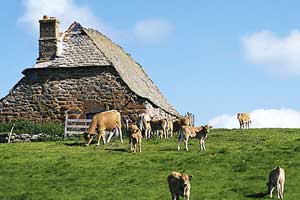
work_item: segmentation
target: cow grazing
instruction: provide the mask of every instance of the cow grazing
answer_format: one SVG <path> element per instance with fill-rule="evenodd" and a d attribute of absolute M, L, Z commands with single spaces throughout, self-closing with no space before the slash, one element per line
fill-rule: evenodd
<path fill-rule="evenodd" d="M 188 142 L 189 138 L 196 138 L 199 140 L 200 148 L 201 150 L 205 150 L 206 152 L 205 142 L 207 138 L 209 131 L 210 128 L 212 128 L 212 126 L 206 125 L 204 126 L 196 127 L 186 126 L 182 126 L 182 128 L 180 130 L 180 134 L 178 140 L 178 151 L 180 150 L 180 146 L 182 142 L 184 142 L 186 151 L 188 151 Z"/>
<path fill-rule="evenodd" d="M 151 130 L 154 132 L 152 133 L 156 132 L 158 136 L 158 133 L 160 133 L 159 136 L 161 140 L 164 136 L 165 140 L 167 137 L 167 121 L 166 119 L 162 119 L 160 120 L 151 120 L 150 122 Z"/>
<path fill-rule="evenodd" d="M 168 175 L 167 180 L 169 188 L 169 192 L 170 190 L 172 200 L 179 200 L 179 198 L 180 196 L 185 198 L 186 200 L 190 200 L 190 196 L 191 188 L 190 182 L 192 178 L 192 176 L 187 174 L 182 174 L 178 172 L 173 172 Z"/>
<path fill-rule="evenodd" d="M 283 199 L 284 186 L 285 180 L 285 172 L 283 168 L 277 167 L 273 169 L 272 169 L 270 173 L 269 174 L 269 182 L 267 182 L 268 190 L 269 195 L 270 193 L 270 198 L 272 198 L 272 194 L 275 187 L 277 188 L 277 195 L 278 199 Z"/>
<path fill-rule="evenodd" d="M 137 125 L 130 125 L 129 128 L 129 136 L 130 150 L 134 152 L 137 152 L 137 145 L 139 148 L 139 152 L 142 152 L 142 134 L 140 130 Z"/>
<path fill-rule="evenodd" d="M 249 129 L 251 121 L 250 116 L 250 114 L 248 113 L 237 113 L 237 118 L 239 122 L 240 125 L 240 129 Z"/>
<path fill-rule="evenodd" d="M 97 146 L 99 146 L 101 137 L 102 138 L 105 145 L 106 141 L 105 136 L 105 131 L 111 131 L 109 137 L 107 141 L 108 144 L 115 131 L 117 131 L 120 137 L 121 142 L 123 143 L 121 126 L 121 116 L 119 112 L 115 110 L 111 110 L 111 111 L 102 112 L 97 114 L 92 118 L 92 122 L 88 130 L 85 139 L 86 137 L 86 147 L 87 145 L 88 147 L 92 140 L 94 135 L 96 135 L 97 130 L 98 132 L 98 139 Z"/>

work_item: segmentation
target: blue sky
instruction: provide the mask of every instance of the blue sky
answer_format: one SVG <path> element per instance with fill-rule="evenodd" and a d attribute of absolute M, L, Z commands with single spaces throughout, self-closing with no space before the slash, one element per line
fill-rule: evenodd
<path fill-rule="evenodd" d="M 300 84 L 300 24 L 299 1 L 260 0 L 244 1 L 203 1 L 189 0 L 185 1 L 173 0 L 160 1 L 156 0 L 148 1 L 135 0 L 127 1 L 105 0 L 64 0 L 60 1 L 28 0 L 24 1 L 6 1 L 2 2 L 0 41 L 2 45 L 0 52 L 1 57 L 0 72 L 0 97 L 4 97 L 13 86 L 22 76 L 22 70 L 33 65 L 38 53 L 38 20 L 44 14 L 60 18 L 62 27 L 65 28 L 75 20 L 88 27 L 94 28 L 105 33 L 120 45 L 139 62 L 165 95 L 171 104 L 175 106 L 179 112 L 183 114 L 189 111 L 196 114 L 197 122 L 203 124 L 226 114 L 232 119 L 235 112 L 253 112 L 259 109 L 283 111 L 283 109 L 290 109 L 296 112 L 299 110 L 300 94 L 297 89 Z M 226 126 L 227 120 L 223 121 L 215 126 Z"/>

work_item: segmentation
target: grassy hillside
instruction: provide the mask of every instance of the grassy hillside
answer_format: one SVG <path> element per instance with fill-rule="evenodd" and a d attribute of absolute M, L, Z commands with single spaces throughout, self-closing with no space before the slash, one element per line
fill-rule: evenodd
<path fill-rule="evenodd" d="M 111 144 L 97 148 L 95 146 L 83 147 L 80 142 L 58 142 L 11 144 L 0 144 L 0 199 L 82 199 L 89 200 L 102 199 L 107 200 L 132 199 L 159 200 L 170 199 L 166 181 L 167 174 L 173 170 L 193 174 L 191 199 L 238 199 L 269 199 L 268 196 L 260 198 L 266 190 L 266 184 L 268 173 L 272 168 L 278 165 L 286 169 L 286 182 L 285 199 L 299 199 L 300 193 L 298 185 L 300 181 L 300 129 L 252 129 L 247 131 L 233 130 L 212 130 L 207 141 L 207 152 L 200 152 L 198 143 L 193 139 L 190 143 L 190 152 L 183 151 L 178 152 L 176 138 L 161 141 L 154 139 L 147 141 L 143 141 L 143 152 L 134 154 L 127 151 L 128 143 L 120 144 L 119 140 L 114 140 Z"/>

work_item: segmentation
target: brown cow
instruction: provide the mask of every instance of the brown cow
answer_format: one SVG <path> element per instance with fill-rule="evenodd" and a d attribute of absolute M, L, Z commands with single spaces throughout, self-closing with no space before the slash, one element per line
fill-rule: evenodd
<path fill-rule="evenodd" d="M 240 126 L 240 129 L 249 129 L 250 124 L 251 122 L 250 118 L 250 114 L 248 113 L 237 113 L 237 118 L 239 122 Z"/>
<path fill-rule="evenodd" d="M 167 137 L 167 121 L 166 119 L 162 119 L 160 120 L 151 120 L 150 123 L 151 129 L 152 131 L 157 133 L 157 136 L 159 136 L 161 140 L 164 136 L 165 140 Z"/>
<path fill-rule="evenodd" d="M 129 136 L 130 150 L 136 153 L 137 151 L 137 145 L 139 148 L 139 152 L 142 152 L 142 146 L 141 148 L 142 142 L 142 134 L 140 130 L 137 126 L 138 125 L 130 125 L 129 128 L 129 132 L 130 132 Z"/>
<path fill-rule="evenodd" d="M 269 174 L 269 182 L 267 182 L 268 190 L 269 195 L 270 193 L 270 198 L 272 198 L 272 194 L 275 187 L 277 188 L 277 195 L 278 199 L 283 199 L 284 186 L 285 180 L 285 170 L 283 168 L 277 167 L 273 169 L 272 169 L 270 173 Z"/>
<path fill-rule="evenodd" d="M 180 130 L 182 126 L 191 126 L 191 118 L 189 117 L 182 117 L 173 121 L 173 131 L 175 132 L 179 132 L 179 130 Z"/>
<path fill-rule="evenodd" d="M 94 137 L 91 136 L 96 135 L 96 130 L 98 130 L 98 141 L 97 145 L 98 147 L 100 143 L 100 139 L 103 138 L 104 145 L 106 142 L 105 135 L 105 131 L 111 131 L 111 132 L 107 141 L 108 144 L 110 140 L 114 133 L 113 131 L 118 131 L 120 138 L 121 142 L 123 143 L 121 126 L 121 116 L 119 112 L 115 110 L 111 110 L 111 111 L 102 112 L 97 114 L 92 118 L 92 122 L 90 126 L 86 135 L 86 144 L 88 147 Z"/>
<path fill-rule="evenodd" d="M 186 126 L 182 126 L 182 128 L 180 130 L 180 134 L 178 140 L 178 151 L 180 150 L 180 146 L 183 141 L 184 141 L 185 145 L 185 148 L 188 152 L 188 142 L 189 138 L 197 138 L 199 141 L 201 151 L 202 150 L 206 150 L 205 143 L 205 141 L 209 132 L 209 129 L 213 127 L 212 126 L 206 125 L 204 126 L 196 127 Z"/>
<path fill-rule="evenodd" d="M 168 175 L 167 180 L 169 188 L 169 192 L 170 190 L 172 200 L 179 200 L 179 196 L 183 197 L 187 200 L 191 199 L 190 198 L 191 187 L 190 182 L 192 178 L 192 176 L 187 174 L 182 174 L 178 172 L 173 172 Z"/>

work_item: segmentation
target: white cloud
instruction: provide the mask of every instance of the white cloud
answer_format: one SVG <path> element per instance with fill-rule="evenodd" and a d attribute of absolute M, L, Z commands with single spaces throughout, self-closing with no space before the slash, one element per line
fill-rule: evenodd
<path fill-rule="evenodd" d="M 139 42 L 146 43 L 160 43 L 164 41 L 169 38 L 174 28 L 172 24 L 168 21 L 164 19 L 147 19 L 149 20 L 144 20 L 137 22 L 134 28 L 134 34 L 136 38 Z"/>
<path fill-rule="evenodd" d="M 105 22 L 101 18 L 97 17 L 89 7 L 85 5 L 78 5 L 75 0 L 23 0 L 23 4 L 25 9 L 24 13 L 18 20 L 19 23 L 25 26 L 28 31 L 38 35 L 39 24 L 38 20 L 42 19 L 43 16 L 46 15 L 58 18 L 60 22 L 61 31 L 63 31 L 75 21 L 76 21 L 86 27 L 96 29 L 100 31 L 117 42 L 137 42 L 145 44 L 158 44 L 168 38 L 173 30 L 173 26 L 169 21 L 162 19 L 155 19 L 143 20 L 136 22 L 135 26 L 126 30 L 118 29 Z"/>
<path fill-rule="evenodd" d="M 42 19 L 43 15 L 54 16 L 60 19 L 62 30 L 66 29 L 69 25 L 75 21 L 79 21 L 85 26 L 98 27 L 102 25 L 101 20 L 96 17 L 88 6 L 80 6 L 75 3 L 74 0 L 24 0 L 23 2 L 25 9 L 24 15 L 19 18 L 18 22 L 22 23 L 27 26 L 30 30 L 34 30 L 37 34 L 39 26 L 38 20 Z"/>
<path fill-rule="evenodd" d="M 291 109 L 287 109 L 281 108 L 283 109 L 262 109 L 254 110 L 254 111 L 250 113 L 252 123 L 249 127 L 256 128 L 300 128 L 300 111 L 295 110 Z M 209 125 L 210 123 L 213 127 L 220 128 L 239 128 L 239 124 L 236 116 L 235 114 L 233 115 L 224 115 L 218 116 L 209 121 Z"/>
<path fill-rule="evenodd" d="M 263 31 L 251 34 L 246 36 L 242 38 L 242 44 L 246 57 L 252 62 L 259 65 L 266 67 L 270 70 L 274 70 L 282 74 L 289 75 L 300 75 L 300 32 L 297 30 L 292 30 L 288 35 L 284 37 L 280 37 L 269 31 Z"/>

